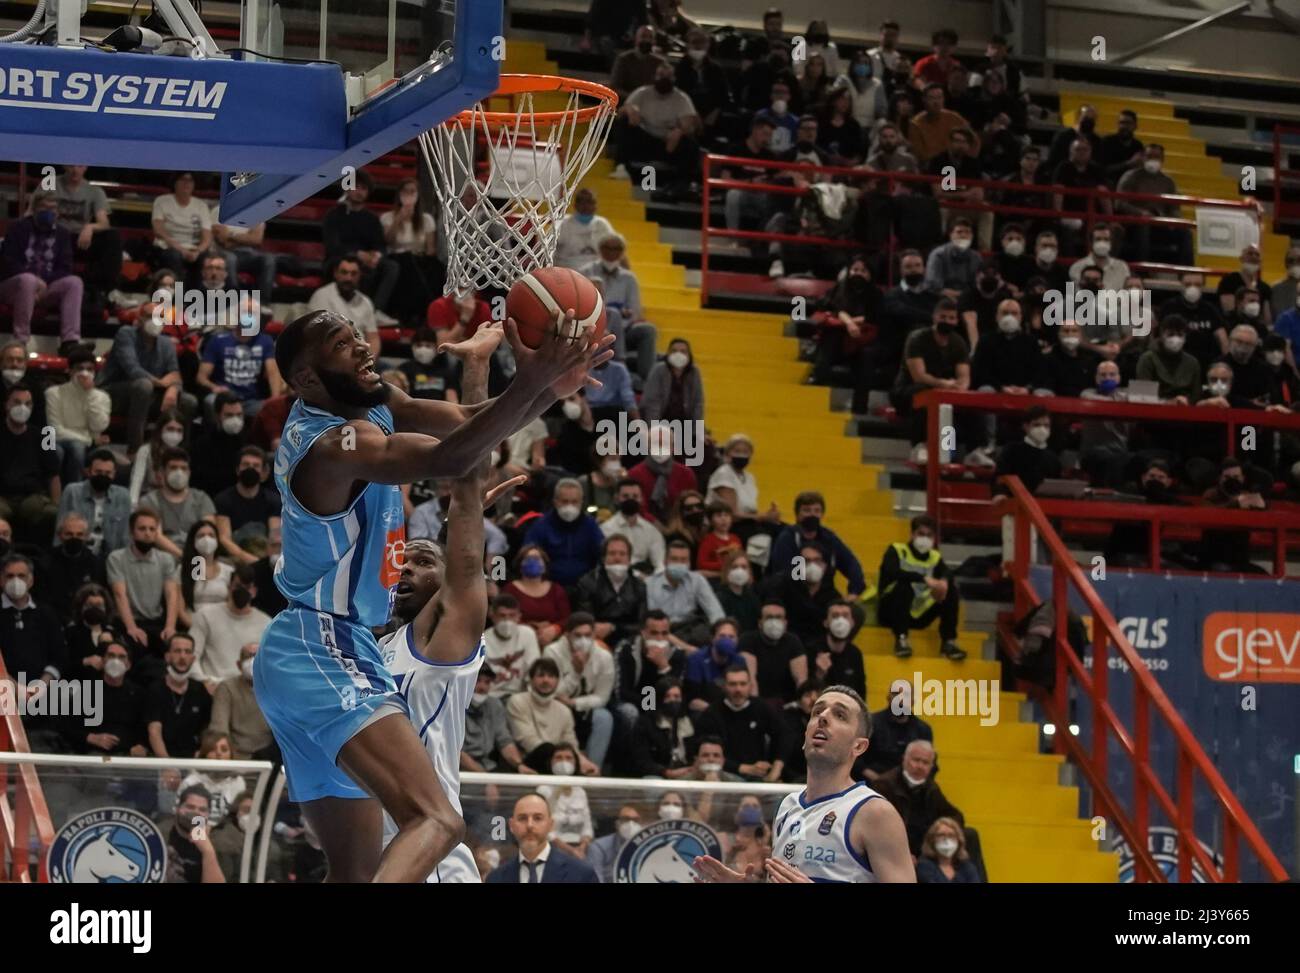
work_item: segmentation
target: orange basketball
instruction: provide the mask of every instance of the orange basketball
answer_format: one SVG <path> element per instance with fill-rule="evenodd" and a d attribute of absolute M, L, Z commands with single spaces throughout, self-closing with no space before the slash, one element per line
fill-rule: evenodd
<path fill-rule="evenodd" d="M 522 342 L 530 348 L 539 348 L 545 336 L 554 326 L 556 312 L 574 311 L 577 334 L 583 327 L 594 326 L 592 340 L 598 340 L 606 330 L 606 315 L 601 294 L 591 281 L 572 269 L 560 267 L 546 267 L 535 270 L 516 281 L 509 290 L 506 306 L 506 314 L 515 320 Z"/>

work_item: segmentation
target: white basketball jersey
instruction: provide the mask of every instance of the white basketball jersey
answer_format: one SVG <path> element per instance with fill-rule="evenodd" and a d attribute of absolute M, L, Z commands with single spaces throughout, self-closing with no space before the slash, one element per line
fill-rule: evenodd
<path fill-rule="evenodd" d="M 814 882 L 851 883 L 868 883 L 877 881 L 869 861 L 853 849 L 849 837 L 854 816 L 867 801 L 884 798 L 864 783 L 860 782 L 845 790 L 806 804 L 806 791 L 787 795 L 779 806 L 774 823 L 773 856 L 793 865 Z"/>
<path fill-rule="evenodd" d="M 379 640 L 384 662 L 398 684 L 400 694 L 406 699 L 412 724 L 431 759 L 440 784 L 457 813 L 461 813 L 459 761 L 465 737 L 466 717 L 485 652 L 482 640 L 463 662 L 449 664 L 433 662 L 418 654 L 412 642 L 412 630 L 409 623 Z M 428 883 L 481 883 L 481 878 L 471 850 L 463 843 L 455 847 L 427 879 Z M 385 846 L 397 833 L 396 823 L 385 813 Z"/>

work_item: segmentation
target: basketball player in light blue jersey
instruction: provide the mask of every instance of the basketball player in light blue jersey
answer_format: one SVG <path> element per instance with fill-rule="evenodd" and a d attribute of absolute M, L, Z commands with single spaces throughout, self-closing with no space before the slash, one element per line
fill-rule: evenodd
<path fill-rule="evenodd" d="M 750 864 L 742 874 L 707 855 L 694 860 L 698 881 L 709 883 L 754 882 L 915 883 L 915 871 L 902 818 L 888 800 L 850 775 L 855 760 L 869 748 L 871 723 L 865 703 L 856 691 L 846 686 L 830 686 L 819 695 L 811 710 L 803 747 L 807 765 L 807 784 L 803 791 L 788 795 L 779 806 L 773 825 L 773 854 L 761 868 Z"/>
<path fill-rule="evenodd" d="M 412 398 L 382 382 L 365 338 L 351 322 L 336 313 L 317 310 L 292 321 L 276 340 L 276 364 L 298 396 L 285 425 L 275 461 L 276 483 L 282 498 L 282 552 L 274 577 L 289 606 L 266 628 L 255 664 L 254 682 L 257 699 L 282 751 L 290 793 L 321 842 L 332 881 L 422 881 L 459 841 L 465 825 L 452 807 L 414 730 L 370 628 L 386 624 L 402 564 L 405 532 L 400 484 L 432 477 L 452 478 L 466 475 L 504 439 L 588 381 L 585 371 L 609 359 L 608 341 L 593 342 L 565 316 L 534 352 L 523 345 L 512 320 L 505 327 L 519 366 L 513 382 L 500 397 L 473 407 Z M 383 810 L 397 823 L 398 835 L 383 848 Z"/>
<path fill-rule="evenodd" d="M 495 498 L 527 481 L 526 475 L 507 480 L 483 496 L 488 464 L 484 463 L 469 475 L 452 482 L 445 526 L 445 550 L 426 538 L 408 541 L 394 600 L 394 617 L 404 624 L 379 642 L 384 662 L 396 680 L 411 722 L 453 808 L 460 814 L 460 754 L 465 738 L 466 716 L 487 651 L 481 638 L 487 613 L 487 587 L 484 572 L 484 510 Z M 440 348 L 462 358 L 462 402 L 472 404 L 486 398 L 489 362 L 503 334 L 499 325 L 481 327 L 470 340 Z M 481 879 L 472 850 L 461 842 L 438 864 L 426 880 L 431 883 L 479 883 Z M 385 840 L 391 840 L 398 833 L 392 817 L 385 815 Z"/>

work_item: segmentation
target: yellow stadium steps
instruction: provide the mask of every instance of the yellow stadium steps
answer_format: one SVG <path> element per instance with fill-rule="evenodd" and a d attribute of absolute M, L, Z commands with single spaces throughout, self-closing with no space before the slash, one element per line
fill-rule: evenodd
<path fill-rule="evenodd" d="M 1015 820 L 1003 815 L 998 823 L 977 826 L 985 852 L 986 863 L 990 859 L 989 850 L 990 846 L 1016 849 L 1016 853 L 1044 852 L 1097 854 L 1099 844 L 1093 839 L 1091 826 L 1077 819 L 1066 824 L 1050 824 L 1030 819 Z M 992 877 L 998 881 L 1011 881 L 1000 870 Z"/>
<path fill-rule="evenodd" d="M 895 660 L 893 656 L 893 634 L 887 629 L 882 627 L 864 628 L 857 637 L 857 643 L 867 657 L 888 655 L 891 662 L 896 661 L 901 665 L 914 664 L 917 658 L 925 658 L 928 666 L 936 667 L 932 678 L 959 678 L 963 667 L 976 667 L 993 666 L 990 670 L 981 672 L 973 678 L 996 678 L 998 671 L 996 664 L 983 662 L 977 658 L 986 637 L 981 633 L 959 632 L 957 643 L 970 654 L 970 658 L 962 662 L 953 662 L 939 656 L 940 640 L 936 628 L 930 628 L 910 634 L 909 640 L 915 653 L 912 659 Z M 939 667 L 953 667 L 951 671 L 939 672 Z"/>
<path fill-rule="evenodd" d="M 1091 852 L 1054 852 L 1047 850 L 1028 849 L 1023 851 L 1017 846 L 1015 855 L 1004 852 L 996 843 L 991 847 L 985 843 L 984 848 L 985 861 L 996 861 L 995 870 L 990 873 L 990 879 L 995 882 L 1023 883 L 1115 883 L 1118 878 L 1118 858 L 1114 853 Z"/>
<path fill-rule="evenodd" d="M 1054 785 L 1059 783 L 1065 763 L 1064 758 L 1054 754 L 1009 754 L 1001 752 L 974 750 L 964 750 L 958 746 L 946 746 L 940 758 L 940 770 L 944 781 L 969 781 L 982 782 L 1016 776 L 1018 782 L 1023 784 Z M 873 704 L 872 709 L 881 708 Z"/>

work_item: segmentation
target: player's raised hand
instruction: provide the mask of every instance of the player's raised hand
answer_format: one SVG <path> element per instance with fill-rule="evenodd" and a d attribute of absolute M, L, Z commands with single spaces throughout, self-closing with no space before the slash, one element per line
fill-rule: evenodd
<path fill-rule="evenodd" d="M 754 864 L 747 865 L 743 873 L 730 868 L 711 856 L 698 856 L 693 860 L 692 865 L 695 871 L 695 882 L 701 884 L 732 884 L 762 881 L 762 873 Z"/>
<path fill-rule="evenodd" d="M 473 358 L 484 360 L 490 359 L 506 335 L 503 322 L 493 321 L 480 326 L 471 337 L 455 342 L 445 342 L 438 345 L 438 353 L 448 353 L 463 361 Z"/>
<path fill-rule="evenodd" d="M 812 883 L 812 880 L 797 869 L 780 859 L 769 857 L 764 861 L 764 868 L 769 882 L 782 884 L 805 883 Z"/>
<path fill-rule="evenodd" d="M 517 324 L 511 317 L 506 320 L 505 331 L 519 368 L 517 380 L 522 379 L 539 391 L 548 386 L 557 398 L 564 398 L 575 393 L 588 383 L 588 371 L 612 359 L 615 336 L 608 333 L 598 341 L 591 341 L 592 329 L 578 327 L 574 310 L 570 309 L 562 313 L 557 310 L 554 324 L 537 349 L 528 348 L 519 336 Z"/>

